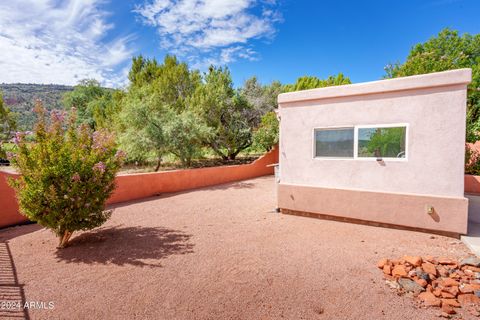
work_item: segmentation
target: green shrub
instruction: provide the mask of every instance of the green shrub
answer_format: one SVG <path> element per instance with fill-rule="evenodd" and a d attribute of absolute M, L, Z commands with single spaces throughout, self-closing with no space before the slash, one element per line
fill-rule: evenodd
<path fill-rule="evenodd" d="M 480 175 L 480 153 L 473 148 L 472 148 L 468 145 L 466 145 L 465 156 L 465 174 L 476 175 Z"/>
<path fill-rule="evenodd" d="M 17 133 L 15 140 L 17 151 L 15 155 L 10 156 L 13 165 L 17 167 L 21 174 L 18 179 L 9 181 L 16 192 L 21 212 L 30 219 L 53 231 L 59 239 L 59 248 L 65 247 L 74 231 L 81 230 L 88 230 L 102 225 L 110 216 L 111 212 L 105 210 L 105 204 L 115 188 L 114 178 L 121 165 L 124 153 L 116 150 L 116 144 L 113 136 L 105 131 L 98 131 L 94 132 L 86 125 L 76 126 L 76 114 L 73 108 L 67 120 L 63 113 L 56 111 L 52 112 L 51 121 L 47 121 L 44 107 L 37 101 L 36 109 L 38 120 L 33 135 L 34 142 L 26 142 L 24 133 Z"/>
<path fill-rule="evenodd" d="M 278 143 L 279 133 L 279 122 L 274 111 L 266 113 L 262 118 L 260 126 L 258 128 L 254 133 L 254 137 L 253 138 L 255 147 L 257 146 L 265 151 L 270 151 L 275 144 Z"/>

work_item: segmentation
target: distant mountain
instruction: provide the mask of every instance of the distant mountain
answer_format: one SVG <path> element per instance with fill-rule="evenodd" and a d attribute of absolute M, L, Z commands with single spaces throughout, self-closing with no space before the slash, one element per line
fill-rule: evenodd
<path fill-rule="evenodd" d="M 35 100 L 40 98 L 47 110 L 58 109 L 63 109 L 62 100 L 64 93 L 74 90 L 72 86 L 59 85 L 51 84 L 47 85 L 41 84 L 23 84 L 17 83 L 15 84 L 0 84 L 0 91 L 3 95 L 4 102 L 11 110 L 19 114 L 19 130 L 31 130 L 35 121 L 35 115 L 33 111 Z"/>

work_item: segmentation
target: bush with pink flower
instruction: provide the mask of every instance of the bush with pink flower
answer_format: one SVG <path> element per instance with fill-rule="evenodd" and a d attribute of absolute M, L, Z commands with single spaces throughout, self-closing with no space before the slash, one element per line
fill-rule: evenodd
<path fill-rule="evenodd" d="M 18 169 L 21 175 L 18 179 L 10 180 L 10 184 L 15 188 L 21 212 L 31 220 L 53 231 L 59 239 L 59 248 L 65 247 L 74 232 L 80 230 L 88 230 L 102 225 L 110 216 L 111 212 L 105 210 L 105 204 L 115 188 L 115 176 L 121 166 L 125 156 L 123 152 L 117 150 L 117 146 L 113 135 L 106 131 L 93 131 L 85 125 L 77 127 L 75 109 L 68 115 L 62 112 L 51 112 L 51 120 L 47 119 L 45 110 L 39 101 L 36 105 L 36 112 L 39 119 L 33 133 L 33 142 L 26 142 L 24 133 L 18 133 L 15 137 L 15 142 L 17 146 L 17 152 L 11 155 L 11 161 Z"/>

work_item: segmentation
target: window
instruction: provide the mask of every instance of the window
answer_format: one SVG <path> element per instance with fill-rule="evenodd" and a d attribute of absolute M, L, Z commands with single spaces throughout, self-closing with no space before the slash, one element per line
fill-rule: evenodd
<path fill-rule="evenodd" d="M 360 125 L 351 127 L 331 128 L 320 128 L 314 130 L 314 153 L 315 157 L 326 158 L 379 159 L 406 159 L 407 155 L 406 145 L 407 133 L 407 124 L 396 124 L 394 125 L 367 125 L 369 126 Z"/>
<path fill-rule="evenodd" d="M 358 128 L 358 157 L 367 158 L 371 157 L 378 158 L 405 158 L 406 154 L 405 144 L 406 136 L 406 126 L 398 127 L 362 127 Z"/>
<path fill-rule="evenodd" d="M 337 128 L 333 129 L 319 129 L 315 130 L 315 157 L 353 157 L 354 151 L 354 128 Z"/>

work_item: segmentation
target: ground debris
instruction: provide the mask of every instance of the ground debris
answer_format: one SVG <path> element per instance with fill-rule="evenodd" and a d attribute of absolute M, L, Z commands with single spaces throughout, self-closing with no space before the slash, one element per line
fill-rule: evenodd
<path fill-rule="evenodd" d="M 418 256 L 405 256 L 400 259 L 382 259 L 377 263 L 377 267 L 383 271 L 385 282 L 391 289 L 395 290 L 398 294 L 413 297 L 420 306 L 441 308 L 440 316 L 448 318 L 455 317 L 460 309 L 464 309 L 472 315 L 476 316 L 480 314 L 480 259 L 474 256 L 465 258 L 459 261 L 445 257 L 439 257 L 437 258 L 429 256 L 422 257 Z"/>

